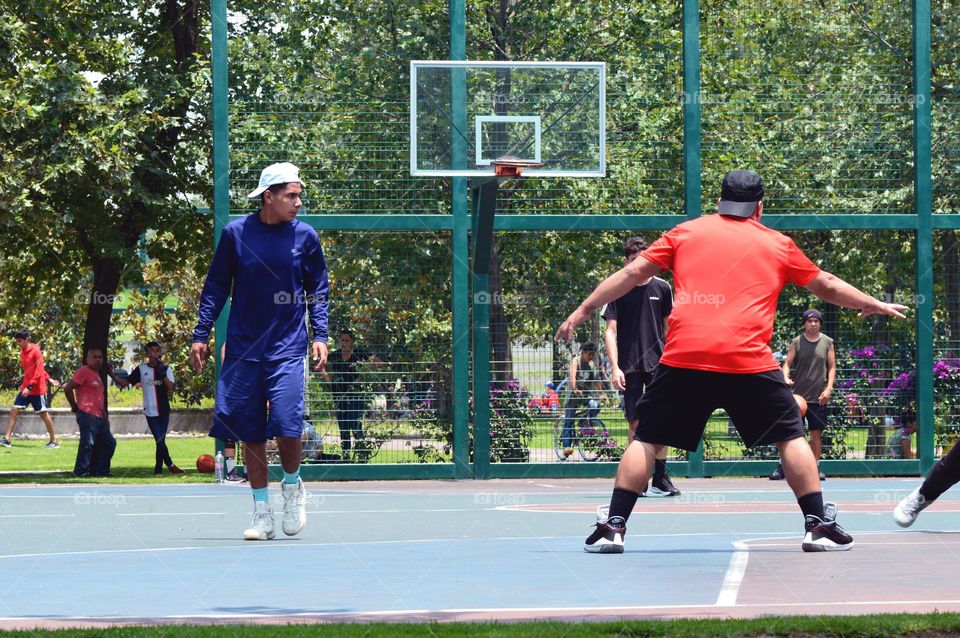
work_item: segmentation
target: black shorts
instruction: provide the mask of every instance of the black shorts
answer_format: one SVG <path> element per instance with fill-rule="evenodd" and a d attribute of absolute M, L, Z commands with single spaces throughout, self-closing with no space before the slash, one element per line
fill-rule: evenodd
<path fill-rule="evenodd" d="M 809 430 L 823 430 L 827 428 L 827 407 L 816 402 L 808 402 L 806 417 L 806 423 Z"/>
<path fill-rule="evenodd" d="M 697 449 L 710 415 L 718 408 L 726 410 L 747 447 L 770 444 L 804 436 L 803 424 L 795 399 L 780 370 L 749 374 L 735 374 L 676 368 L 660 364 L 652 381 L 637 404 L 639 423 L 635 437 L 639 441 L 676 447 L 690 451 Z"/>
<path fill-rule="evenodd" d="M 650 385 L 654 373 L 644 372 L 625 373 L 625 391 L 621 393 L 624 399 L 623 404 L 626 419 L 629 423 L 637 420 L 637 410 L 636 405 L 638 401 L 643 394 L 646 386 Z"/>

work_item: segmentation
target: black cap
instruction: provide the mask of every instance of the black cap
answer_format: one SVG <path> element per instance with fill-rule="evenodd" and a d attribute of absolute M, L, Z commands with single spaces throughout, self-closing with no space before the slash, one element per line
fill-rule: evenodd
<path fill-rule="evenodd" d="M 818 310 L 814 309 L 809 309 L 803 313 L 803 322 L 805 323 L 808 319 L 812 318 L 816 319 L 822 323 L 822 315 Z"/>
<path fill-rule="evenodd" d="M 581 344 L 581 352 L 596 352 L 596 344 L 591 341 L 586 341 Z"/>
<path fill-rule="evenodd" d="M 721 187 L 721 194 L 718 211 L 722 215 L 740 217 L 751 217 L 755 211 L 756 203 L 762 200 L 764 195 L 762 180 L 758 174 L 748 170 L 731 170 L 726 173 L 723 179 Z"/>

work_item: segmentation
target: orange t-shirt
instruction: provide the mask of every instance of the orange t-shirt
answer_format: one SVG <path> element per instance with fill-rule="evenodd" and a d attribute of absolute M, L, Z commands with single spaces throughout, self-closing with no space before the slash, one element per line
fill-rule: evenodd
<path fill-rule="evenodd" d="M 104 387 L 99 372 L 85 365 L 77 369 L 71 380 L 77 384 L 75 395 L 79 410 L 96 417 L 105 418 Z"/>
<path fill-rule="evenodd" d="M 644 258 L 674 273 L 674 308 L 668 319 L 669 329 L 660 363 L 674 367 L 720 372 L 746 374 L 774 370 L 779 367 L 769 346 L 778 296 L 783 287 L 790 282 L 803 287 L 819 274 L 820 269 L 801 252 L 790 238 L 752 219 L 734 218 L 713 214 L 682 223 L 665 234 L 641 254 Z"/>

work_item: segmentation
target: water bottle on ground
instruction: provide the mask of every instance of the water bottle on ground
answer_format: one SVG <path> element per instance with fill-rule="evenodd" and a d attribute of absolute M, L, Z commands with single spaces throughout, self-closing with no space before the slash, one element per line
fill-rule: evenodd
<path fill-rule="evenodd" d="M 224 483 L 224 457 L 222 451 L 218 449 L 215 459 L 215 481 L 218 485 Z"/>

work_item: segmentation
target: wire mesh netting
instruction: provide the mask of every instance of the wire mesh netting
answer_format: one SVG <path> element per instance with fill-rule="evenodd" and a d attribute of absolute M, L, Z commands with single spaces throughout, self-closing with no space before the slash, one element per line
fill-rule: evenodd
<path fill-rule="evenodd" d="M 423 233 L 326 232 L 320 237 L 330 271 L 330 351 L 327 366 L 318 370 L 313 362 L 305 361 L 306 375 L 303 456 L 304 464 L 450 463 L 452 455 L 451 339 L 449 234 Z M 268 441 L 268 455 L 272 462 L 279 462 L 275 443 Z"/>
<path fill-rule="evenodd" d="M 292 161 L 300 167 L 304 183 L 304 214 L 433 214 L 450 213 L 449 183 L 442 180 L 409 176 L 409 103 L 404 99 L 349 102 L 335 97 L 319 96 L 312 100 L 270 101 L 235 100 L 231 105 L 232 130 L 230 183 L 232 208 L 239 209 L 250 207 L 244 195 L 256 187 L 262 166 L 278 161 Z"/>
<path fill-rule="evenodd" d="M 949 449 L 960 434 L 960 354 L 960 240 L 957 230 L 934 231 L 935 260 L 934 267 L 934 358 L 933 378 L 935 443 L 938 456 Z M 916 386 L 915 373 L 904 381 Z"/>
<path fill-rule="evenodd" d="M 911 4 L 871 1 L 854 3 L 789 3 L 762 13 L 754 3 L 704 2 L 701 38 L 703 153 L 704 183 L 703 211 L 713 211 L 718 193 L 712 188 L 731 167 L 756 170 L 766 179 L 765 213 L 913 213 L 912 117 Z"/>
<path fill-rule="evenodd" d="M 960 25 L 960 11 L 956 2 L 942 1 L 932 3 L 932 65 L 931 78 L 932 146 L 934 189 L 934 212 L 957 214 L 960 210 L 960 137 L 956 134 L 960 127 L 960 92 L 957 84 L 960 79 Z"/>
<path fill-rule="evenodd" d="M 605 363 L 605 324 L 598 313 L 579 330 L 573 345 L 560 344 L 552 340 L 556 328 L 601 279 L 621 266 L 623 233 L 582 233 L 580 246 L 561 251 L 557 233 L 498 233 L 491 311 L 491 373 L 492 379 L 491 456 L 494 461 L 540 462 L 616 460 L 627 442 L 627 427 L 620 395 L 609 385 L 607 370 L 585 398 L 570 395 L 569 369 L 583 342 L 590 341 L 599 346 L 595 361 L 603 371 Z M 823 333 L 834 340 L 836 379 L 827 404 L 827 428 L 822 437 L 824 459 L 892 458 L 897 452 L 887 449 L 890 438 L 906 425 L 908 415 L 916 413 L 915 388 L 908 382 L 916 363 L 916 343 L 914 322 L 880 318 L 858 319 L 853 312 L 819 302 L 811 292 L 789 285 L 781 295 L 771 348 L 783 359 L 788 353 L 791 342 L 803 332 L 802 313 L 811 306 L 823 313 Z M 913 235 L 903 231 L 863 234 L 837 231 L 807 231 L 789 233 L 809 257 L 826 269 L 874 293 L 903 304 L 914 305 Z M 778 458 L 774 447 L 746 450 L 726 415 L 718 410 L 711 419 L 705 434 L 704 459 Z M 586 435 L 579 436 L 580 424 L 563 432 L 565 417 L 585 421 Z M 644 233 L 645 240 L 654 241 L 659 233 Z M 595 399 L 596 406 L 587 406 L 587 399 Z"/>

